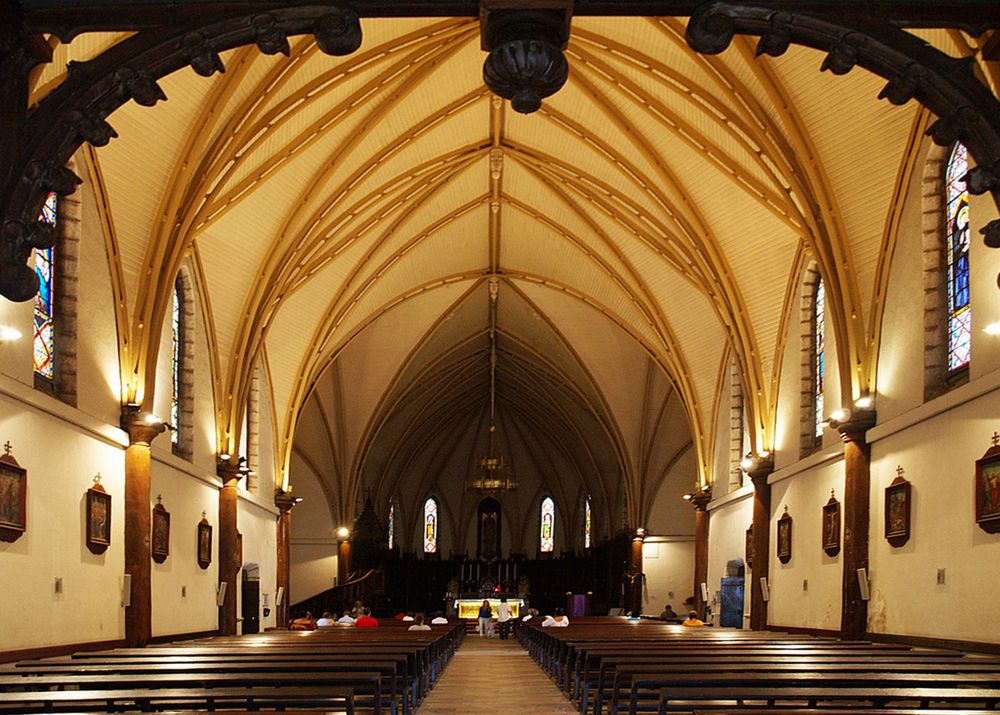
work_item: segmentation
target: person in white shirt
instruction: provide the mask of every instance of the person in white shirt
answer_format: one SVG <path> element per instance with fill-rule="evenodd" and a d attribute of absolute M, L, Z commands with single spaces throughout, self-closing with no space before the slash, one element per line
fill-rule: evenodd
<path fill-rule="evenodd" d="M 542 623 L 542 627 L 565 627 L 569 625 L 569 619 L 564 614 L 563 609 L 556 609 L 554 615 L 555 616 L 546 616 Z"/>
<path fill-rule="evenodd" d="M 336 623 L 333 618 L 331 613 L 327 611 L 323 613 L 322 617 L 316 621 L 316 626 L 319 628 L 329 628 L 335 626 Z"/>
<path fill-rule="evenodd" d="M 431 621 L 431 625 L 444 625 L 448 624 L 448 620 L 440 612 L 436 612 L 435 617 Z"/>
<path fill-rule="evenodd" d="M 424 623 L 424 613 L 418 613 L 415 617 L 413 625 L 409 626 L 407 630 L 410 631 L 428 631 L 432 630 L 430 626 Z"/>
<path fill-rule="evenodd" d="M 345 611 L 341 618 L 337 620 L 337 624 L 344 625 L 353 626 L 356 620 L 350 615 L 350 611 Z"/>
<path fill-rule="evenodd" d="M 511 625 L 512 609 L 508 603 L 506 597 L 501 597 L 501 601 L 496 609 L 499 637 L 502 641 L 508 639 L 508 637 Z"/>
<path fill-rule="evenodd" d="M 415 620 L 414 616 L 412 612 L 408 612 L 401 620 L 404 622 L 411 622 Z"/>

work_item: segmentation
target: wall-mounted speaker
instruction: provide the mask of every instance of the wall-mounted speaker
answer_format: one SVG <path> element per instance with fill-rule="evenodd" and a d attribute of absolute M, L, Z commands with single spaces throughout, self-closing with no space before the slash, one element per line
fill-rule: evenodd
<path fill-rule="evenodd" d="M 123 607 L 127 607 L 131 606 L 131 574 L 126 573 L 123 577 L 121 599 L 121 604 Z"/>
<path fill-rule="evenodd" d="M 764 602 L 768 602 L 770 597 L 769 590 L 768 582 L 766 577 L 761 577 L 759 580 L 760 583 L 761 595 Z"/>
<path fill-rule="evenodd" d="M 865 601 L 869 601 L 869 587 L 867 573 L 865 568 L 859 568 L 857 571 L 857 576 L 861 600 Z"/>
<path fill-rule="evenodd" d="M 707 585 L 706 583 L 702 582 L 700 585 L 701 598 L 703 603 L 707 603 L 709 595 Z"/>
<path fill-rule="evenodd" d="M 279 606 L 283 604 L 284 598 L 285 590 L 283 586 L 278 586 L 275 599 L 275 604 Z"/>
<path fill-rule="evenodd" d="M 227 590 L 228 582 L 221 582 L 218 587 L 217 592 L 217 606 L 222 607 L 225 603 L 225 599 Z"/>

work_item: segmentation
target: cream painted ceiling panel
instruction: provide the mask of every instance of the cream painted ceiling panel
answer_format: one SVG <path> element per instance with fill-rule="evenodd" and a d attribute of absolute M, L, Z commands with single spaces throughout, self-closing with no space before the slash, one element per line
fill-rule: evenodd
<path fill-rule="evenodd" d="M 160 83 L 169 100 L 150 108 L 129 102 L 109 116 L 108 120 L 119 134 L 119 138 L 96 150 L 105 180 L 112 216 L 118 237 L 129 305 L 134 306 L 135 292 L 142 273 L 148 243 L 161 224 L 157 214 L 175 164 L 175 158 L 189 137 L 190 130 L 201 109 L 202 102 L 211 89 L 213 81 L 199 77 L 188 67 L 163 79 Z"/>
<path fill-rule="evenodd" d="M 54 45 L 51 62 L 40 66 L 33 77 L 29 97 L 29 107 L 34 106 L 64 81 L 67 73 L 67 65 L 71 62 L 87 62 L 122 40 L 129 37 L 134 33 L 112 33 L 91 32 L 78 35 L 69 44 L 63 43 L 53 36 L 47 38 L 48 42 Z"/>

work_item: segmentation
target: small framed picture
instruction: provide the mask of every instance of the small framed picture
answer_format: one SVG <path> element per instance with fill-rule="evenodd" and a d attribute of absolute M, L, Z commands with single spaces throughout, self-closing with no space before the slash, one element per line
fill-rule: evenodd
<path fill-rule="evenodd" d="M 0 541 L 7 542 L 12 542 L 18 539 L 26 530 L 26 520 L 27 504 L 26 500 L 27 482 L 27 471 L 19 465 L 10 452 L 9 442 L 5 454 L 0 455 Z"/>
<path fill-rule="evenodd" d="M 835 556 L 839 553 L 841 546 L 841 506 L 832 492 L 829 500 L 822 510 L 822 548 L 830 557 Z"/>
<path fill-rule="evenodd" d="M 162 505 L 162 503 L 158 503 L 153 509 L 152 514 L 152 532 L 151 553 L 153 560 L 157 563 L 163 563 L 169 555 L 170 515 Z"/>
<path fill-rule="evenodd" d="M 198 525 L 197 542 L 197 560 L 199 567 L 206 570 L 211 563 L 212 557 L 212 527 L 204 516 Z"/>
<path fill-rule="evenodd" d="M 976 462 L 975 483 L 975 513 L 977 525 L 988 533 L 995 533 L 1000 532 L 1000 447 L 995 444 Z"/>
<path fill-rule="evenodd" d="M 97 483 L 86 492 L 86 546 L 93 554 L 100 554 L 105 552 L 111 543 L 111 496 Z"/>
<path fill-rule="evenodd" d="M 754 558 L 755 552 L 753 536 L 753 525 L 751 524 L 747 529 L 745 533 L 745 560 L 747 568 L 753 569 Z"/>
<path fill-rule="evenodd" d="M 892 547 L 902 547 L 910 538 L 911 502 L 911 484 L 900 474 L 885 490 L 884 520 L 885 528 L 885 537 Z"/>
<path fill-rule="evenodd" d="M 781 563 L 787 563 L 791 560 L 792 542 L 792 518 L 788 513 L 788 509 L 786 505 L 783 516 L 777 521 L 777 557 Z"/>

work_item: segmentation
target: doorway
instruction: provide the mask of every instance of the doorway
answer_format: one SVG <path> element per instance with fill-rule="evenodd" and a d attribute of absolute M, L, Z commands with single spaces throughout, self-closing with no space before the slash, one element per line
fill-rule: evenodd
<path fill-rule="evenodd" d="M 242 634 L 260 633 L 260 592 L 259 567 L 255 564 L 246 564 L 242 570 L 241 598 L 242 606 Z"/>

